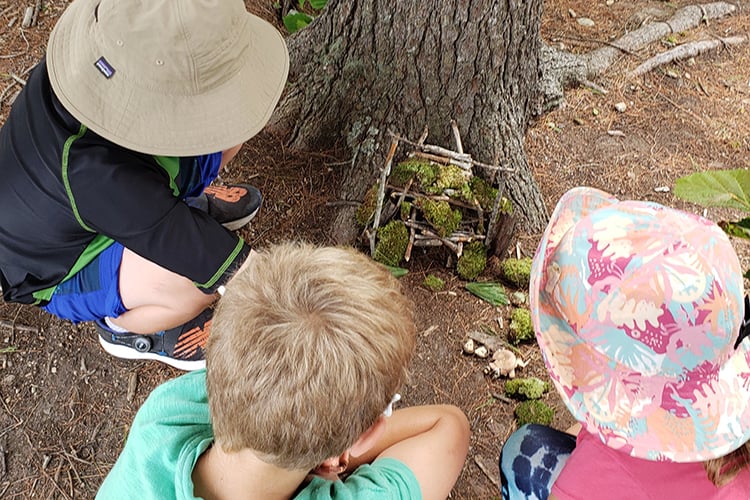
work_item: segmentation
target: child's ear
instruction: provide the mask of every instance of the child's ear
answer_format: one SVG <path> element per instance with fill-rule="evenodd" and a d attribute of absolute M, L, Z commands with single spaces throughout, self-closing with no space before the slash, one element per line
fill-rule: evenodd
<path fill-rule="evenodd" d="M 355 457 L 360 456 L 370 450 L 380 438 L 385 430 L 385 417 L 381 415 L 372 426 L 369 427 L 355 442 L 349 449 L 351 455 Z"/>

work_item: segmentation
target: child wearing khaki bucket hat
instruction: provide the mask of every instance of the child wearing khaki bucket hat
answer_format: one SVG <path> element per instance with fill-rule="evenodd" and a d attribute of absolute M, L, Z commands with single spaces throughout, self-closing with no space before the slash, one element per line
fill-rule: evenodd
<path fill-rule="evenodd" d="M 594 188 L 573 188 L 559 202 L 533 259 L 530 297 L 532 319 L 544 361 L 558 393 L 581 427 L 576 437 L 541 425 L 526 425 L 514 433 L 504 445 L 500 460 L 503 499 L 611 499 L 670 498 L 705 499 L 750 499 L 750 339 L 750 301 L 743 299 L 743 275 L 737 255 L 725 233 L 710 220 L 650 202 L 622 201 Z"/>
<path fill-rule="evenodd" d="M 55 315 L 75 322 L 95 320 L 103 348 L 115 356 L 133 359 L 156 359 L 187 371 L 204 366 L 204 347 L 211 319 L 211 305 L 224 285 L 251 253 L 249 246 L 232 231 L 247 223 L 261 207 L 260 192 L 248 184 L 212 186 L 222 167 L 238 152 L 242 143 L 264 128 L 283 92 L 288 70 L 288 54 L 281 34 L 268 23 L 247 12 L 242 0 L 151 0 L 74 0 L 61 16 L 50 37 L 45 58 L 36 66 L 0 132 L 0 283 L 5 301 L 39 305 Z"/>

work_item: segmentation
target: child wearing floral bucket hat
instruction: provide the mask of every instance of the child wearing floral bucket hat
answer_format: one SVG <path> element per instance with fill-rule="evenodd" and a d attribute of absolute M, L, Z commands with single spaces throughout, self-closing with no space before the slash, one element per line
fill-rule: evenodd
<path fill-rule="evenodd" d="M 619 498 L 750 499 L 750 349 L 747 300 L 743 303 L 743 275 L 736 253 L 724 232 L 710 220 L 650 202 L 620 201 L 597 189 L 575 188 L 561 197 L 533 260 L 530 298 L 533 323 L 548 372 L 561 398 L 581 426 L 577 437 L 540 425 L 526 425 L 514 433 L 504 445 L 500 460 L 503 498 L 556 499 Z"/>
<path fill-rule="evenodd" d="M 250 255 L 250 247 L 232 231 L 247 223 L 260 210 L 261 193 L 249 184 L 211 185 L 224 165 L 236 155 L 242 143 L 260 131 L 270 117 L 284 87 L 288 70 L 288 55 L 282 36 L 272 25 L 247 12 L 242 0 L 150 0 L 74 0 L 65 10 L 51 34 L 45 58 L 35 67 L 0 132 L 0 286 L 5 301 L 35 304 L 60 317 L 74 321 L 96 321 L 101 344 L 107 352 L 123 358 L 159 360 L 186 371 L 202 367 L 213 302 L 224 284 Z"/>

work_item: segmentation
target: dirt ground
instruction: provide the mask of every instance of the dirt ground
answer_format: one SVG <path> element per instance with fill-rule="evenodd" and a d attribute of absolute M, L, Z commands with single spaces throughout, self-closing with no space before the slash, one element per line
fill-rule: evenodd
<path fill-rule="evenodd" d="M 550 212 L 559 196 L 573 186 L 588 185 L 605 189 L 622 198 L 647 199 L 690 210 L 701 210 L 675 199 L 670 191 L 677 177 L 696 171 L 747 167 L 750 142 L 750 44 L 720 50 L 660 68 L 632 81 L 623 75 L 652 54 L 665 50 L 668 43 L 746 34 L 750 25 L 747 2 L 738 2 L 738 13 L 653 45 L 639 54 L 626 54 L 594 82 L 607 90 L 606 94 L 586 88 L 568 89 L 563 107 L 539 118 L 527 133 L 527 152 Z M 92 325 L 60 321 L 32 307 L 0 303 L 0 498 L 91 498 L 118 455 L 135 412 L 155 385 L 180 373 L 155 362 L 127 362 L 110 357 L 101 351 Z M 472 435 L 470 454 L 451 497 L 488 499 L 498 497 L 497 460 L 501 444 L 515 428 L 514 406 L 492 396 L 502 392 L 503 382 L 483 375 L 484 361 L 463 355 L 461 347 L 468 331 L 491 328 L 502 336 L 498 318 L 507 326 L 509 309 L 492 307 L 467 293 L 462 282 L 440 260 L 416 254 L 409 267 L 411 272 L 400 280 L 416 305 L 420 335 L 411 380 L 403 392 L 404 405 L 449 401 L 462 407 L 471 421 Z M 328 243 L 324 229 L 330 216 L 337 162 L 344 160 L 325 153 L 291 154 L 278 137 L 262 134 L 250 141 L 222 176 L 223 180 L 252 182 L 264 192 L 265 204 L 260 216 L 241 234 L 256 247 L 291 238 Z M 583 53 L 610 42 L 645 21 L 667 18 L 676 8 L 693 1 L 609 0 L 546 0 L 542 29 L 544 40 Z M 65 0 L 46 0 L 35 27 L 20 29 L 25 8 L 36 3 L 31 0 L 0 0 L 0 123 L 4 122 L 21 81 L 43 54 L 48 33 L 67 4 Z M 534 344 L 521 346 L 523 357 L 531 362 L 520 373 L 547 377 L 539 351 Z M 518 234 L 518 247 L 523 255 L 532 256 L 540 235 Z M 564 429 L 572 420 L 553 393 L 545 399 L 558 407 L 554 425 Z M 427 273 L 446 279 L 446 290 L 435 294 L 421 285 Z M 272 1 L 248 1 L 249 9 L 272 20 Z M 744 265 L 748 268 L 748 249 L 742 242 L 736 244 Z M 727 215 L 710 209 L 707 216 L 716 220 Z M 591 18 L 593 26 L 579 24 L 579 17 Z M 625 111 L 615 110 L 616 103 L 625 103 Z"/>

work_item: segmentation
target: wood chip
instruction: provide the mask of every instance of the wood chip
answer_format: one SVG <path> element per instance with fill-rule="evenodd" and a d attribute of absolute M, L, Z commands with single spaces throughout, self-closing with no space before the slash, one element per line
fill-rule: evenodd
<path fill-rule="evenodd" d="M 137 389 L 138 381 L 138 375 L 136 371 L 134 371 L 129 373 L 127 394 L 126 398 L 128 402 L 132 402 L 134 398 Z"/>

